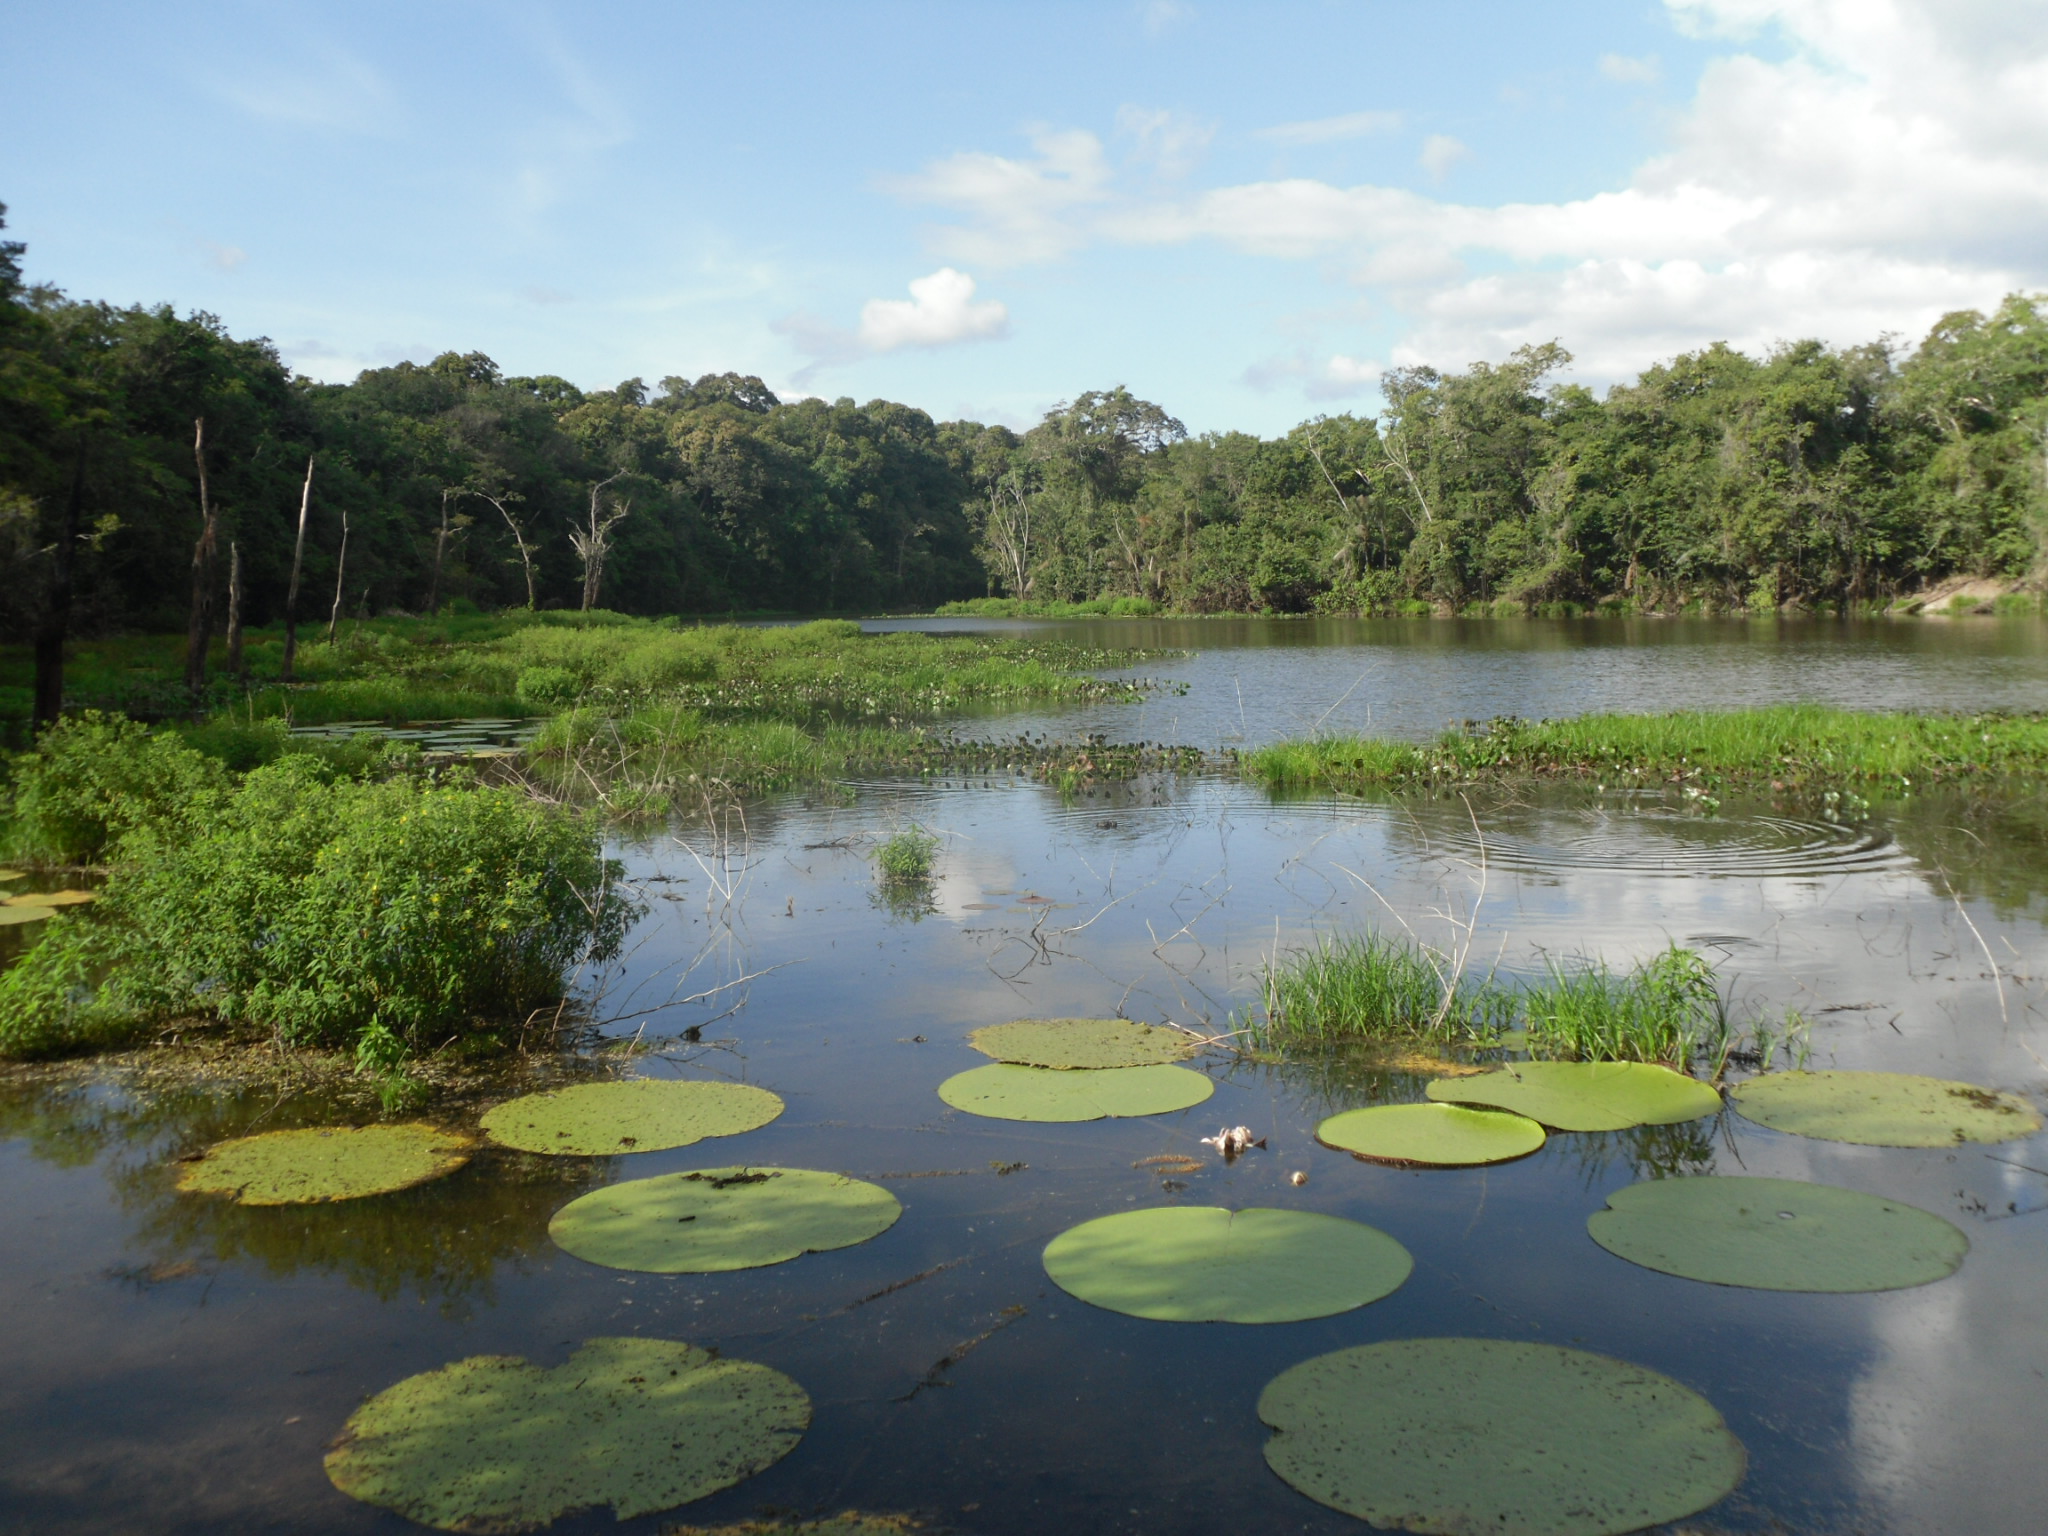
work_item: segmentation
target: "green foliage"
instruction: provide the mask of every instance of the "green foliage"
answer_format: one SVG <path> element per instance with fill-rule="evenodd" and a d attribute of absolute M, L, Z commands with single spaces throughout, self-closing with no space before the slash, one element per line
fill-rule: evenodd
<path fill-rule="evenodd" d="M 874 860 L 881 879 L 890 884 L 913 884 L 930 878 L 934 856 L 940 840 L 925 829 L 912 827 L 894 834 L 879 844 L 874 853 Z"/>
<path fill-rule="evenodd" d="M 43 734 L 35 751 L 15 760 L 13 856 L 55 864 L 91 864 L 116 855 L 123 838 L 143 827 L 159 827 L 172 834 L 202 822 L 225 794 L 228 779 L 219 762 L 184 745 L 176 736 L 154 732 L 133 721 L 92 713 L 58 723 Z"/>
<path fill-rule="evenodd" d="M 1463 976 L 1451 956 L 1375 931 L 1360 936 L 1318 939 L 1314 947 L 1268 967 L 1263 984 L 1265 1015 L 1255 1026 L 1264 1040 L 1333 1043 L 1364 1039 L 1432 1039 L 1446 1042 L 1482 1037 L 1509 1026 L 1514 1015 L 1511 1001 L 1499 987 Z"/>
<path fill-rule="evenodd" d="M 1550 957 L 1546 976 L 1522 987 L 1518 1000 L 1530 1051 L 1540 1056 L 1574 1060 L 1635 1060 L 1684 1066 L 1703 1053 L 1718 1063 L 1729 1037 L 1728 1011 L 1707 961 L 1697 952 L 1674 945 L 1619 976 L 1597 958 L 1568 965 Z"/>

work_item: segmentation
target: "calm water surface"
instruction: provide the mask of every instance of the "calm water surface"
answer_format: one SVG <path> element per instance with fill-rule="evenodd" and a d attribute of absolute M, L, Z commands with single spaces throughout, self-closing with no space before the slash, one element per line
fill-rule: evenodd
<path fill-rule="evenodd" d="M 2048 873 L 2040 805 L 1913 800 L 1841 827 L 1793 806 L 1733 803 L 1706 819 L 1650 799 L 1565 790 L 1507 801 L 1278 802 L 1236 783 L 1192 777 L 1138 783 L 1074 800 L 1009 780 L 867 785 L 752 804 L 745 817 L 620 847 L 651 913 L 596 1001 L 612 1035 L 666 1040 L 642 1071 L 758 1082 L 786 1098 L 783 1118 L 743 1137 L 630 1158 L 551 1160 L 491 1151 L 438 1185 L 325 1209 L 246 1210 L 172 1193 L 176 1156 L 242 1130 L 349 1118 L 319 1099 L 190 1087 L 152 1094 L 93 1070 L 0 1079 L 0 1531 L 389 1533 L 419 1528 L 333 1492 L 319 1457 L 358 1402 L 407 1375 L 481 1352 L 559 1362 L 579 1339 L 623 1332 L 686 1339 L 785 1370 L 813 1396 L 815 1424 L 795 1453 L 757 1478 L 667 1518 L 703 1524 L 852 1507 L 910 1511 L 964 1532 L 1342 1533 L 1366 1528 L 1297 1494 L 1265 1469 L 1254 1401 L 1272 1375 L 1316 1353 L 1381 1339 L 1456 1334 L 1561 1342 L 1668 1372 L 1714 1401 L 1750 1451 L 1745 1485 L 1686 1531 L 2036 1532 L 2048 1494 L 2037 1424 L 2048 1377 L 2048 1140 L 1944 1151 L 1855 1148 L 1779 1135 L 1737 1118 L 1601 1137 L 1560 1135 L 1530 1160 L 1473 1172 L 1389 1170 L 1316 1145 L 1315 1122 L 1341 1107 L 1421 1096 L 1424 1079 L 1319 1060 L 1265 1066 L 1211 1053 L 1216 1097 L 1186 1114 L 1059 1127 L 980 1120 L 948 1109 L 935 1086 L 980 1062 L 967 1031 L 1017 1016 L 1113 1013 L 1228 1028 L 1273 952 L 1376 921 L 1442 941 L 1457 921 L 1510 972 L 1581 952 L 1621 963 L 1678 939 L 1708 950 L 1741 1006 L 1809 1015 L 1815 1064 L 1930 1072 L 2042 1096 L 2048 1081 Z M 1412 1250 L 1416 1272 L 1394 1296 L 1339 1318 L 1268 1327 L 1159 1324 L 1091 1309 L 1046 1282 L 1038 1253 L 1063 1228 L 1106 1212 L 1169 1202 L 1316 1209 L 1372 1222 Z M 1928 1288 L 1870 1296 L 1788 1296 L 1698 1284 L 1637 1269 L 1593 1245 L 1583 1225 L 1610 1191 L 1654 1173 L 1706 1170 L 1816 1179 L 1900 1198 L 1956 1221 L 1973 1243 L 1962 1272 Z M 604 1182 L 732 1161 L 830 1168 L 887 1183 L 906 1214 L 867 1245 L 712 1277 L 619 1276 L 553 1249 L 545 1222 L 574 1195 Z M 1869 639 L 1868 662 L 1928 690 L 1980 670 L 2005 704 L 2045 692 L 2033 632 L 1955 625 L 1937 642 Z M 1494 667 L 1559 688 L 1621 668 L 1709 669 L 1684 645 L 1460 651 L 1394 643 L 1390 676 Z M 881 902 L 866 858 L 873 839 L 914 821 L 944 836 L 929 902 Z M 1281 719 L 1280 681 L 1336 665 L 1315 649 L 1273 646 L 1186 662 L 1192 683 L 1274 656 L 1264 719 Z M 1225 1167 L 1197 1139 L 1242 1121 L 1270 1144 Z M 1790 664 L 1726 641 L 1729 691 Z M 552 1529 L 651 1535 L 666 1523 L 590 1513 Z M 1178 1190 L 1136 1162 L 1170 1151 L 1205 1159 Z M 1518 708 L 1478 686 L 1443 718 Z M 1853 657 L 1805 669 L 1851 679 Z"/>

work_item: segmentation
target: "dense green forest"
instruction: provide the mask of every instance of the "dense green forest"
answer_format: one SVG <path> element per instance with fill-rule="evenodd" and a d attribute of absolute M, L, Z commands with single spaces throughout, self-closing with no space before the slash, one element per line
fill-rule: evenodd
<path fill-rule="evenodd" d="M 2036 570 L 2048 500 L 2048 296 L 2012 296 L 1993 314 L 1950 314 L 1915 349 L 1794 342 L 1759 360 L 1716 344 L 1598 396 L 1556 378 L 1570 354 L 1550 344 L 1451 374 L 1413 367 L 1388 373 L 1381 415 L 1320 417 L 1273 441 L 1233 432 L 1191 436 L 1165 409 L 1118 389 L 1081 394 L 1021 434 L 882 401 L 780 401 L 759 379 L 732 373 L 587 392 L 556 376 L 509 377 L 479 352 L 366 371 L 348 385 L 296 378 L 267 340 L 234 338 L 215 316 L 76 300 L 25 279 L 18 242 L 0 252 L 0 640 L 129 629 L 223 631 L 231 605 L 251 625 L 282 614 L 303 530 L 302 625 L 344 614 L 534 606 L 672 613 L 902 609 L 992 593 L 1048 603 L 1111 599 L 1186 611 L 1384 611 L 1405 605 L 1819 607 L 1879 601 L 1949 575 L 2024 577 Z"/>

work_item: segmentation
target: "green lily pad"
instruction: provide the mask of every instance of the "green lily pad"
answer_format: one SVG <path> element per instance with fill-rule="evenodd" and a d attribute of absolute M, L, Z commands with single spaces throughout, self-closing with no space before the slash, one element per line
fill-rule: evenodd
<path fill-rule="evenodd" d="M 638 1079 L 585 1084 L 528 1095 L 496 1106 L 482 1117 L 481 1128 L 494 1141 L 523 1151 L 568 1155 L 601 1155 L 662 1150 L 689 1145 L 708 1137 L 735 1135 L 764 1126 L 782 1114 L 785 1102 L 772 1092 L 750 1085 L 724 1082 Z"/>
<path fill-rule="evenodd" d="M 768 1266 L 812 1252 L 848 1247 L 868 1240 L 893 1226 L 903 1210 L 895 1196 L 879 1186 L 834 1173 L 800 1169 L 730 1167 L 707 1169 L 629 1181 L 585 1194 L 559 1210 L 548 1225 L 551 1238 L 566 1251 L 590 1262 L 613 1268 L 656 1273 L 709 1273 Z"/>
<path fill-rule="evenodd" d="M 240 1204 L 264 1206 L 329 1202 L 364 1197 L 411 1187 L 450 1173 L 468 1162 L 474 1144 L 466 1137 L 422 1123 L 357 1127 L 330 1127 L 275 1131 L 218 1143 L 182 1170 L 177 1187 L 188 1192 L 228 1195 Z"/>
<path fill-rule="evenodd" d="M 1116 1068 L 1179 1062 L 1195 1054 L 1196 1046 L 1180 1031 L 1124 1019 L 1049 1019 L 1015 1021 L 975 1030 L 968 1038 L 973 1047 L 1000 1062 L 1059 1070 Z"/>
<path fill-rule="evenodd" d="M 0 869 L 0 883 L 10 883 L 16 880 L 26 878 L 26 872 L 12 869 Z"/>
<path fill-rule="evenodd" d="M 0 905 L 18 909 L 32 907 L 55 908 L 92 903 L 98 899 L 97 893 L 76 888 L 46 892 L 31 892 L 0 899 Z"/>
<path fill-rule="evenodd" d="M 1481 1075 L 1431 1082 L 1425 1092 L 1434 1101 L 1495 1107 L 1524 1115 L 1552 1129 L 1577 1132 L 1611 1131 L 1647 1124 L 1679 1124 L 1712 1115 L 1722 1107 L 1719 1094 L 1710 1086 L 1661 1066 L 1634 1062 L 1520 1062 Z"/>
<path fill-rule="evenodd" d="M 1603 1248 L 1642 1267 L 1705 1282 L 1779 1291 L 1842 1293 L 1910 1288 L 1944 1278 L 1959 1268 L 1970 1245 L 1964 1233 L 1943 1218 L 1903 1203 L 1828 1185 L 1758 1177 L 1693 1176 L 1647 1181 L 1610 1194 L 1607 1208 L 1589 1217 L 1588 1232 Z"/>
<path fill-rule="evenodd" d="M 2025 1099 L 1964 1083 L 1912 1075 L 1861 1071 L 1785 1071 L 1751 1080 L 1731 1089 L 1731 1099 L 1742 1116 L 1777 1130 L 1805 1136 L 1858 1144 L 1900 1147 L 1940 1147 L 1966 1142 L 1995 1143 L 2025 1138 L 2042 1129 L 2042 1118 Z"/>
<path fill-rule="evenodd" d="M 998 1063 L 957 1074 L 938 1086 L 939 1097 L 955 1108 L 984 1117 L 1037 1122 L 1076 1122 L 1108 1117 L 1137 1117 L 1186 1109 L 1207 1100 L 1215 1090 L 1209 1077 L 1182 1067 L 1162 1064 L 1081 1071 L 1067 1071 Z"/>
<path fill-rule="evenodd" d="M 1667 1376 L 1610 1357 L 1560 1347 L 1502 1340 L 1428 1337 L 1349 1348 L 1307 1360 L 1272 1379 L 1259 1398 L 1258 1415 L 1276 1431 L 1264 1448 L 1268 1464 L 1283 1480 L 1316 1501 L 1383 1527 L 1450 1536 L 1613 1536 L 1681 1518 L 1711 1506 L 1739 1485 L 1746 1454 L 1710 1402 Z"/>
<path fill-rule="evenodd" d="M 1432 1102 L 1367 1107 L 1346 1111 L 1320 1122 L 1315 1133 L 1321 1142 L 1371 1160 L 1401 1164 L 1436 1166 L 1472 1166 L 1504 1162 L 1525 1156 L 1543 1147 L 1547 1138 L 1541 1124 L 1520 1114 Z"/>
<path fill-rule="evenodd" d="M 47 920 L 53 913 L 53 908 L 38 906 L 13 906 L 0 904 L 0 926 L 12 926 Z"/>
<path fill-rule="evenodd" d="M 1211 1207 L 1166 1207 L 1122 1212 L 1085 1222 L 1056 1236 L 1043 1252 L 1045 1271 L 1063 1290 L 1090 1304 L 1134 1316 L 1168 1321 L 1274 1323 L 1329 1316 L 1363 1306 L 1400 1288 L 1412 1270 L 1412 1257 L 1397 1240 L 1362 1222 L 1317 1213 L 1271 1209 L 1229 1210 Z"/>
<path fill-rule="evenodd" d="M 331 1480 L 343 1493 L 438 1529 L 471 1533 L 531 1531 L 575 1510 L 609 1505 L 620 1520 L 656 1513 L 730 1487 L 773 1464 L 794 1448 L 811 1422 L 810 1398 L 794 1380 L 762 1364 L 724 1358 L 681 1342 L 640 1338 L 599 1338 L 586 1341 L 560 1366 L 547 1370 L 515 1356 L 476 1356 L 403 1380 L 357 1408 L 324 1465 Z"/>
<path fill-rule="evenodd" d="M 662 1536 L 909 1536 L 930 1530 L 922 1521 L 908 1515 L 864 1513 L 855 1509 L 818 1519 L 745 1521 L 716 1527 L 676 1525 L 666 1527 Z"/>

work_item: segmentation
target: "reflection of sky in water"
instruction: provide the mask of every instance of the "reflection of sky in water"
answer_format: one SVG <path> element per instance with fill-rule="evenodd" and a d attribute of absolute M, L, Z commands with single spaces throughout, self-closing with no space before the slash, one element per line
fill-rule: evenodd
<path fill-rule="evenodd" d="M 2037 1321 L 2048 1217 L 1995 1219 L 2048 1202 L 2048 1180 L 1994 1158 L 2048 1168 L 2048 1146 L 1883 1151 L 1799 1140 L 1738 1121 L 1617 1137 L 1558 1137 L 1537 1157 L 1496 1169 L 1422 1173 L 1362 1165 L 1312 1142 L 1320 1113 L 1422 1087 L 1381 1073 L 1215 1064 L 1217 1096 L 1186 1115 L 1078 1126 L 1011 1125 L 949 1113 L 932 1092 L 943 1076 L 979 1064 L 966 1032 L 1010 1017 L 1112 1012 L 1224 1027 L 1274 948 L 1398 916 L 1427 939 L 1471 915 L 1481 843 L 1462 802 L 1282 804 L 1226 782 L 1135 784 L 1064 803 L 1043 788 L 953 783 L 762 803 L 723 847 L 701 827 L 623 850 L 653 912 L 603 999 L 617 1033 L 704 1030 L 678 1071 L 743 1076 L 785 1095 L 785 1117 L 747 1136 L 498 1188 L 489 1165 L 396 1198 L 395 1214 L 321 1212 L 312 1238 L 186 1213 L 149 1180 L 151 1162 L 59 1136 L 73 1110 L 15 1106 L 0 1161 L 0 1231 L 35 1236 L 0 1249 L 0 1504 L 22 1530 L 399 1529 L 326 1489 L 319 1449 L 361 1397 L 408 1373 L 479 1351 L 558 1361 L 576 1338 L 635 1330 L 707 1343 L 790 1372 L 819 1403 L 812 1435 L 784 1464 L 686 1512 L 693 1524 L 741 1520 L 760 1508 L 916 1507 L 970 1530 L 1354 1531 L 1267 1474 L 1253 1402 L 1266 1379 L 1310 1354 L 1382 1338 L 1464 1333 L 1576 1343 L 1669 1372 L 1713 1398 L 1752 1453 L 1750 1482 L 1701 1523 L 1732 1530 L 2032 1531 L 2048 1498 L 2048 1469 L 2030 1447 L 2048 1341 Z M 1744 1000 L 1811 1014 L 1816 1063 L 1931 1071 L 2038 1094 L 2046 1077 L 2039 842 L 2016 852 L 1961 807 L 1922 806 L 1897 825 L 1844 830 L 1779 810 L 1702 822 L 1652 804 L 1579 792 L 1506 807 L 1474 802 L 1486 856 L 1473 953 L 1524 970 L 1546 951 L 1626 960 L 1704 934 Z M 1381 1225 L 1416 1254 L 1416 1276 L 1396 1296 L 1345 1317 L 1268 1328 L 1180 1327 L 1096 1312 L 1050 1288 L 1036 1260 L 1044 1241 L 1076 1220 L 1162 1199 L 1329 1210 Z M 1893 1195 L 1957 1220 L 1976 1245 L 1958 1277 L 1911 1293 L 1790 1297 L 1700 1285 L 1628 1266 L 1585 1237 L 1584 1217 L 1649 1164 L 1824 1180 Z M 874 1243 L 738 1276 L 624 1277 L 566 1258 L 538 1236 L 547 1214 L 589 1181 L 742 1161 L 886 1176 L 906 1215 Z M 871 840 L 914 821 L 944 836 L 930 903 L 894 913 L 874 901 Z M 353 1232 L 413 1266 L 401 1285 L 333 1260 Z M 1272 1145 L 1224 1169 L 1196 1140 L 1241 1121 Z M 1176 1198 L 1135 1160 L 1191 1150 L 1208 1164 Z M 920 1391 L 934 1363 L 1015 1307 L 1027 1309 Z M 2004 965 L 2007 1021 L 1965 911 Z M 684 1006 L 656 1006 L 750 974 L 744 987 Z M 1962 907 L 1925 862 L 1938 849 Z M 561 1529 L 619 1530 L 606 1514 Z"/>

